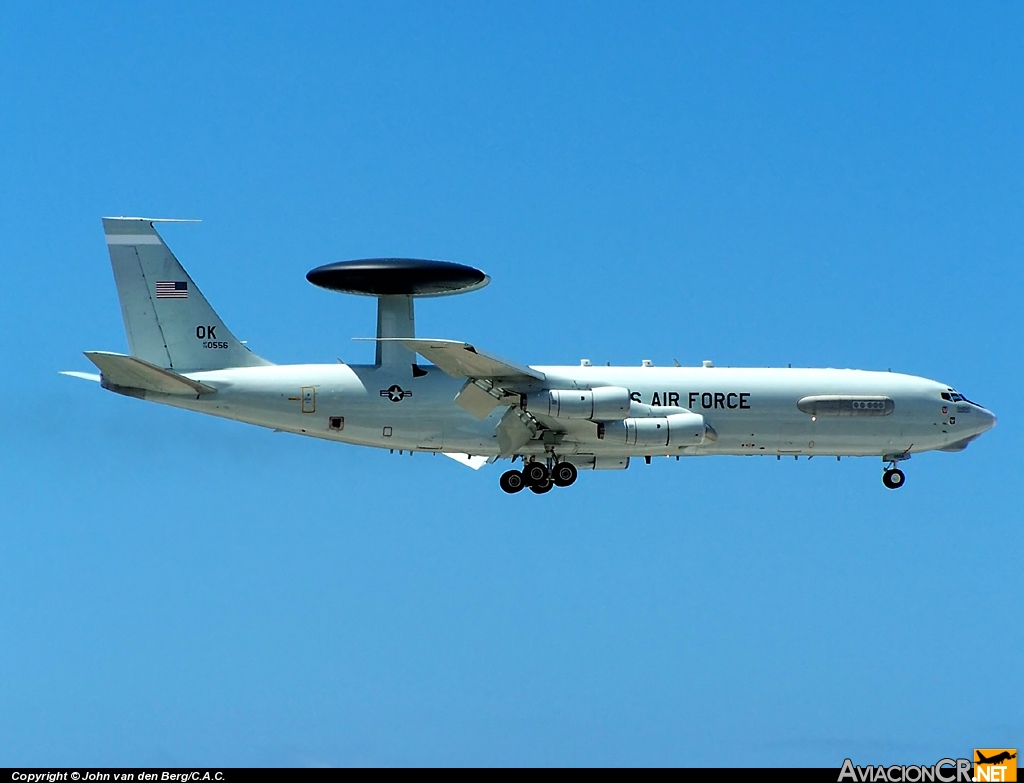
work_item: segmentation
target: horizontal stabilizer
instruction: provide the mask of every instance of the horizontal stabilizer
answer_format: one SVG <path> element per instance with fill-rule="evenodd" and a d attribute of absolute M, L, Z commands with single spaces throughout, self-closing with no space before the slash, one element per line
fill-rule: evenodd
<path fill-rule="evenodd" d="M 516 379 L 544 380 L 545 375 L 531 368 L 482 351 L 467 343 L 458 341 L 439 339 L 417 339 L 391 338 L 419 354 L 451 376 L 459 378 Z"/>
<path fill-rule="evenodd" d="M 134 357 L 120 354 L 104 352 L 85 352 L 85 356 L 100 369 L 103 383 L 118 387 L 141 390 L 174 395 L 190 395 L 215 393 L 216 389 Z"/>
<path fill-rule="evenodd" d="M 94 373 L 88 373 L 76 371 L 60 371 L 60 374 L 71 377 L 73 377 L 98 383 L 101 382 L 101 375 Z"/>

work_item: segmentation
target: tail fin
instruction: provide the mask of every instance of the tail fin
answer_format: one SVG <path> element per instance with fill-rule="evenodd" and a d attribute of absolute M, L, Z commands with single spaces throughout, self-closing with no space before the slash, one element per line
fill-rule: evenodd
<path fill-rule="evenodd" d="M 103 224 L 121 306 L 131 355 L 158 367 L 183 372 L 265 365 L 272 364 L 253 353 L 236 339 L 209 304 L 154 228 L 155 219 L 133 218 L 103 218 Z"/>

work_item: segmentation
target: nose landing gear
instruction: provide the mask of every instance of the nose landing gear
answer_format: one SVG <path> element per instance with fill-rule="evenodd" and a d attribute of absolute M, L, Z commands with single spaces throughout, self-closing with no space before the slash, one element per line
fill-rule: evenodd
<path fill-rule="evenodd" d="M 883 460 L 887 466 L 883 473 L 883 485 L 889 489 L 897 489 L 903 486 L 905 482 L 905 475 L 903 471 L 897 468 L 897 463 L 905 460 L 910 459 L 909 449 L 907 453 L 895 455 L 884 455 Z"/>
<path fill-rule="evenodd" d="M 892 468 L 884 471 L 883 476 L 883 484 L 890 489 L 897 489 L 904 485 L 905 480 L 905 476 L 904 472 L 896 468 Z"/>

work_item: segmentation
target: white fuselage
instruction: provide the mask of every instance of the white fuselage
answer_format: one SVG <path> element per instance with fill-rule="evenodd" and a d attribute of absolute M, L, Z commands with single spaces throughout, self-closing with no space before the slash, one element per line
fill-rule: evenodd
<path fill-rule="evenodd" d="M 786 455 L 885 456 L 939 449 L 956 450 L 994 425 L 995 416 L 976 404 L 942 398 L 953 390 L 935 381 L 897 373 L 828 369 L 555 366 L 534 368 L 547 376 L 535 389 L 589 389 L 607 386 L 627 388 L 646 416 L 658 415 L 657 408 L 701 414 L 717 436 L 697 445 L 629 446 L 599 438 L 595 421 L 541 418 L 560 433 L 555 450 L 559 456 L 588 455 L 607 457 L 674 455 Z M 430 365 L 422 376 L 414 378 L 408 366 L 352 366 L 340 363 L 328 365 L 277 365 L 188 373 L 188 377 L 218 389 L 216 393 L 195 398 L 146 392 L 137 396 L 158 402 L 288 432 L 359 445 L 406 450 L 497 456 L 501 451 L 495 430 L 509 406 L 500 404 L 484 419 L 476 418 L 453 401 L 465 383 Z M 798 408 L 798 401 L 817 394 L 891 399 L 891 411 L 884 415 L 812 415 Z M 552 446 L 538 437 L 515 450 L 519 456 L 543 455 Z"/>

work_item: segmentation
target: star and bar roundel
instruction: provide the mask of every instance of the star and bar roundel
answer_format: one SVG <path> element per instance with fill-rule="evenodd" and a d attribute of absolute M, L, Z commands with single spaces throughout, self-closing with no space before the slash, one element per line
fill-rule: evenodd
<path fill-rule="evenodd" d="M 380 397 L 386 397 L 392 402 L 401 402 L 404 398 L 412 396 L 412 392 L 402 389 L 402 387 L 396 384 L 394 384 L 388 388 L 380 390 Z"/>

